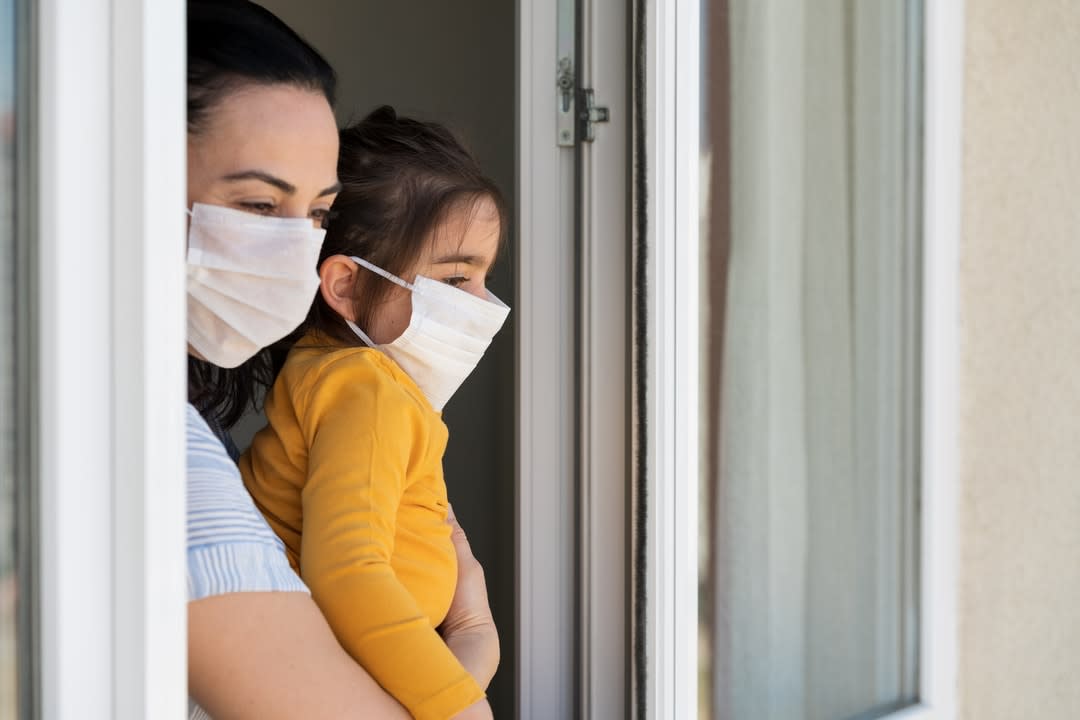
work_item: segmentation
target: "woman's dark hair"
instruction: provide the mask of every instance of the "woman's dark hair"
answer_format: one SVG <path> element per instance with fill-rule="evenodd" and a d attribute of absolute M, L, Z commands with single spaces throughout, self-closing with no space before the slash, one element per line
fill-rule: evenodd
<path fill-rule="evenodd" d="M 327 61 L 292 29 L 266 9 L 247 0 L 189 0 L 187 7 L 187 59 L 188 129 L 193 135 L 200 131 L 210 110 L 227 94 L 243 86 L 258 85 L 287 85 L 321 93 L 333 106 L 336 92 L 336 74 Z"/>
<path fill-rule="evenodd" d="M 244 87 L 282 85 L 297 87 L 322 94 L 332 106 L 335 99 L 336 77 L 331 66 L 317 51 L 277 17 L 262 7 L 246 0 L 190 0 L 187 4 L 187 120 L 189 137 L 201 133 L 214 107 L 228 94 Z M 189 400 L 212 422 L 226 429 L 236 423 L 262 390 L 272 382 L 273 370 L 269 352 L 264 350 L 237 368 L 225 369 L 189 356 L 188 367 Z"/>
<path fill-rule="evenodd" d="M 416 267 L 432 233 L 452 212 L 463 211 L 472 214 L 485 199 L 493 203 L 499 216 L 499 247 L 505 238 L 506 218 L 504 202 L 497 185 L 481 171 L 479 165 L 448 129 L 439 124 L 398 116 L 391 106 L 381 106 L 358 123 L 340 131 L 338 174 L 342 187 L 332 206 L 319 262 L 333 255 L 359 256 L 399 277 Z M 357 274 L 353 305 L 357 325 L 367 331 L 376 308 L 395 286 L 389 281 L 366 270 Z M 360 342 L 341 317 L 326 303 L 319 293 L 300 332 L 315 329 L 336 340 L 352 344 Z"/>

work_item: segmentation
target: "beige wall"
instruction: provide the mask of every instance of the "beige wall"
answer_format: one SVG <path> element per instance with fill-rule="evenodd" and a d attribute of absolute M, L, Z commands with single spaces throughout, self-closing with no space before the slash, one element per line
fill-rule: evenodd
<path fill-rule="evenodd" d="M 1075 0 L 967 0 L 961 296 L 960 430 L 961 472 L 960 700 L 963 719 L 1080 718 L 1080 3 Z"/>

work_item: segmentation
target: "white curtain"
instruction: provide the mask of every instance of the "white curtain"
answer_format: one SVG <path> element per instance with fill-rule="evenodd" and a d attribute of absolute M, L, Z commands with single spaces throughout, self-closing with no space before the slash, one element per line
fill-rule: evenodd
<path fill-rule="evenodd" d="M 918 66 L 912 53 L 918 10 L 915 3 L 860 0 L 733 0 L 729 3 L 731 35 L 731 227 L 720 418 L 714 419 L 720 449 L 715 512 L 718 546 L 714 550 L 713 705 L 716 717 L 737 720 L 833 720 L 874 715 L 913 697 L 916 577 L 913 558 L 917 329 L 917 212 Z"/>

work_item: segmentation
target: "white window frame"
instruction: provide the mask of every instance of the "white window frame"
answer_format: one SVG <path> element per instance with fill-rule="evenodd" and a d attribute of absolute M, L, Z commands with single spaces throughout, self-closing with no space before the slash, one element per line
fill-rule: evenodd
<path fill-rule="evenodd" d="M 700 0 L 640 0 L 645 3 L 646 56 L 645 119 L 647 177 L 648 265 L 647 300 L 650 310 L 646 336 L 651 339 L 645 372 L 649 375 L 646 402 L 648 439 L 647 496 L 652 499 L 647 511 L 646 644 L 647 667 L 646 698 L 648 717 L 677 719 L 697 716 L 698 678 L 698 544 L 699 420 L 700 296 L 698 239 L 700 230 Z"/>
<path fill-rule="evenodd" d="M 183 3 L 176 0 L 43 0 L 38 8 L 38 167 L 40 399 L 41 677 L 44 717 L 183 717 L 186 667 L 183 417 L 184 389 L 183 223 L 185 142 Z M 555 96 L 551 89 L 557 34 L 554 4 L 521 0 L 519 237 L 551 240 L 521 243 L 521 319 L 519 488 L 521 717 L 539 717 L 574 706 L 573 512 L 573 356 L 565 330 L 573 325 L 573 160 L 555 146 Z M 696 713 L 697 465 L 698 260 L 694 243 L 675 241 L 698 235 L 699 6 L 695 0 L 648 1 L 648 118 L 653 316 L 649 405 L 652 423 L 649 610 L 649 704 L 655 717 L 691 717 Z M 963 12 L 961 2 L 926 3 L 925 306 L 921 704 L 892 716 L 944 720 L 955 717 L 956 630 L 955 369 Z"/>
<path fill-rule="evenodd" d="M 39 478 L 41 716 L 46 719 L 186 717 L 186 638 L 184 409 L 186 392 L 184 277 L 186 157 L 185 3 L 180 0 L 42 0 L 37 6 L 35 48 L 37 69 L 35 193 L 38 232 L 37 317 Z"/>
<path fill-rule="evenodd" d="M 954 720 L 957 716 L 957 591 L 958 587 L 957 420 L 958 297 L 964 40 L 964 0 L 944 2 L 925 2 L 923 229 L 923 379 L 921 503 L 920 703 L 890 716 L 890 720 Z"/>
<path fill-rule="evenodd" d="M 647 490 L 653 501 L 649 515 L 648 698 L 650 718 L 685 718 L 697 715 L 698 470 L 699 442 L 698 359 L 700 355 L 698 246 L 699 203 L 700 0 L 645 0 L 647 20 L 647 140 L 650 190 L 649 270 L 650 336 L 648 419 L 652 449 Z M 923 246 L 923 377 L 920 563 L 920 703 L 886 716 L 890 720 L 954 720 L 957 716 L 957 576 L 956 381 L 958 326 L 957 306 L 963 70 L 963 0 L 925 2 Z"/>

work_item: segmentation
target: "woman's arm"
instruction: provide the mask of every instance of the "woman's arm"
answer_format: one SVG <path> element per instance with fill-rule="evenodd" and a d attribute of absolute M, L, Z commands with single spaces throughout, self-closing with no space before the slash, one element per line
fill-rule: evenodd
<path fill-rule="evenodd" d="M 188 603 L 189 693 L 214 720 L 272 720 L 278 718 L 344 719 L 349 718 L 407 719 L 411 716 L 344 652 L 310 596 L 301 592 L 255 592 L 218 595 Z"/>

